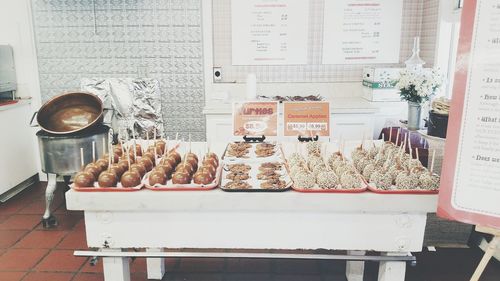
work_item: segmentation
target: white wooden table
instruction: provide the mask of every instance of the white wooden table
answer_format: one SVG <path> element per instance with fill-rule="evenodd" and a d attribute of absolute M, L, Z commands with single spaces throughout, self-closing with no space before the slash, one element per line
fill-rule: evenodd
<path fill-rule="evenodd" d="M 437 195 L 383 195 L 366 192 L 358 194 L 305 194 L 291 191 L 279 193 L 230 193 L 217 189 L 210 191 L 176 192 L 158 192 L 147 190 L 136 192 L 93 193 L 68 191 L 66 195 L 67 209 L 84 211 L 88 246 L 108 251 L 120 251 L 124 248 L 146 248 L 152 252 L 167 248 L 229 248 L 252 249 L 325 249 L 348 250 L 350 254 L 362 254 L 368 250 L 380 251 L 385 255 L 406 255 L 410 252 L 419 252 L 422 248 L 427 213 L 436 211 Z M 104 257 L 103 261 L 105 280 L 129 280 L 128 258 L 118 257 Z M 405 261 L 385 261 L 380 263 L 379 281 L 404 281 L 406 265 Z M 161 279 L 165 271 L 162 258 L 148 258 L 148 278 Z M 349 281 L 362 280 L 364 262 L 350 260 L 347 264 L 346 274 Z"/>

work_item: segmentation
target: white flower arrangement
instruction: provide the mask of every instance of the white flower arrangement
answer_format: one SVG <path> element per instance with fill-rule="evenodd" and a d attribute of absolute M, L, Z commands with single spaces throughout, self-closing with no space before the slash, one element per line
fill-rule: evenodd
<path fill-rule="evenodd" d="M 429 100 L 435 93 L 438 88 L 443 84 L 444 78 L 443 74 L 437 69 L 430 69 L 421 68 L 417 69 L 405 69 L 400 72 L 400 78 L 395 87 L 400 90 L 400 96 L 402 100 L 419 103 L 419 104 Z"/>

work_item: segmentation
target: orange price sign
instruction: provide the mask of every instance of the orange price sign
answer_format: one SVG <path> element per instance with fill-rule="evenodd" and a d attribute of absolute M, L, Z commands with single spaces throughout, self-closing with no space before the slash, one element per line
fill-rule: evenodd
<path fill-rule="evenodd" d="M 277 136 L 277 123 L 278 107 L 277 102 L 235 102 L 233 105 L 233 135 L 236 136 Z"/>
<path fill-rule="evenodd" d="M 330 117 L 329 102 L 284 102 L 284 112 L 283 116 L 284 120 L 284 136 L 329 136 L 330 134 Z"/>

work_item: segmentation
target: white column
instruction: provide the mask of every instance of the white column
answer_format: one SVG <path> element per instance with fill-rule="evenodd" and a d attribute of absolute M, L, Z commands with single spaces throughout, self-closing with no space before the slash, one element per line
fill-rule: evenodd
<path fill-rule="evenodd" d="M 346 264 L 346 277 L 348 281 L 363 281 L 364 267 L 365 262 L 363 261 L 347 261 Z M 363 256 L 367 252 L 363 251 L 348 251 L 347 254 L 350 255 L 358 255 Z"/>
<path fill-rule="evenodd" d="M 165 262 L 164 258 L 147 258 L 147 275 L 148 279 L 150 279 L 161 280 L 163 277 L 165 273 Z M 146 252 L 161 252 L 164 250 L 161 248 L 148 248 L 147 247 Z"/>
<path fill-rule="evenodd" d="M 406 265 L 406 261 L 381 261 L 379 267 L 378 281 L 404 281 L 405 279 Z M 406 256 L 408 253 L 398 252 L 390 252 L 382 255 L 393 256 Z"/>
<path fill-rule="evenodd" d="M 130 281 L 130 277 L 129 258 L 127 257 L 103 257 L 103 261 L 104 281 Z M 121 252 L 121 249 L 102 249 L 103 252 Z"/>

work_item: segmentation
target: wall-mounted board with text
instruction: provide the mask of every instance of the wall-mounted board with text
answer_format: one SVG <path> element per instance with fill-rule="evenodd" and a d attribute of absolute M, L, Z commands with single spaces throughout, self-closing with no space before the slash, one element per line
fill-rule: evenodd
<path fill-rule="evenodd" d="M 433 67 L 438 21 L 438 14 L 435 5 L 436 0 L 339 0 L 212 0 L 213 54 L 213 67 L 220 67 L 221 77 L 216 83 L 245 83 L 248 73 L 255 73 L 259 82 L 362 82 L 362 67 L 401 67 L 406 59 L 410 57 L 414 36 L 421 34 L 421 56 L 427 62 L 426 67 Z M 331 47 L 331 39 L 346 43 L 346 32 L 354 36 L 349 38 L 357 42 L 348 51 L 357 50 L 361 54 L 378 52 L 375 57 L 362 55 L 370 59 L 358 59 L 356 64 L 343 58 L 337 49 Z M 331 20 L 338 16 L 343 22 L 355 25 L 358 28 L 337 30 L 330 25 Z M 364 13 L 365 17 L 353 20 L 357 13 Z M 346 11 L 345 7 L 356 7 L 355 11 Z M 340 59 L 330 60 L 332 52 Z M 358 2 L 368 6 L 358 6 Z M 358 50 L 359 46 L 364 46 L 363 50 Z M 371 34 L 369 38 L 365 34 Z"/>
<path fill-rule="evenodd" d="M 398 63 L 399 61 L 402 14 L 403 4 L 401 0 L 336 0 L 325 2 L 324 17 L 323 38 L 323 64 L 359 64 L 382 63 Z"/>

